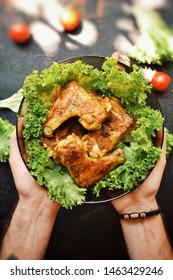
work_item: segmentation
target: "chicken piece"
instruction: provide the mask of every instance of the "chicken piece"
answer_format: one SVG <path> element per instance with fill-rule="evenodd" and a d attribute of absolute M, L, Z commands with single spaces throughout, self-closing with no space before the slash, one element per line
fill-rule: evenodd
<path fill-rule="evenodd" d="M 51 156 L 52 158 L 54 149 L 56 147 L 57 143 L 56 137 L 56 133 L 52 136 L 54 137 L 47 137 L 41 136 L 41 138 L 43 145 L 47 150 L 50 158 Z"/>
<path fill-rule="evenodd" d="M 126 113 L 124 109 L 121 105 L 118 99 L 114 98 L 110 98 L 110 101 L 112 105 L 112 109 L 110 114 L 109 116 L 105 121 L 100 129 L 96 131 L 92 131 L 87 134 L 83 136 L 82 140 L 84 144 L 85 148 L 88 153 L 89 157 L 96 158 L 104 156 L 107 152 L 111 151 L 116 144 L 117 143 L 124 137 L 135 123 L 135 119 Z"/>
<path fill-rule="evenodd" d="M 53 157 L 56 164 L 59 164 L 60 162 L 57 156 L 54 159 L 54 149 L 59 142 L 60 141 L 63 139 L 64 139 L 69 135 L 74 134 L 81 138 L 86 132 L 85 130 L 80 123 L 79 123 L 77 118 L 75 117 L 73 118 L 71 118 L 66 121 L 56 130 L 55 131 L 52 137 L 48 137 L 42 136 L 42 140 L 44 147 L 48 150 L 50 158 L 51 157 Z"/>
<path fill-rule="evenodd" d="M 88 93 L 75 81 L 72 81 L 62 88 L 58 93 L 57 99 L 55 101 L 52 105 L 48 118 L 44 126 L 44 134 L 47 136 L 52 136 L 54 130 L 58 128 L 63 122 L 70 118 L 74 116 L 79 116 L 79 121 L 85 129 L 90 130 L 95 130 L 100 128 L 102 124 L 108 116 L 111 109 L 111 104 L 108 97 L 103 98 L 99 102 L 95 96 Z"/>
<path fill-rule="evenodd" d="M 94 184 L 115 168 L 120 164 L 124 163 L 124 153 L 122 149 L 117 149 L 112 153 L 108 155 L 101 158 L 95 159 L 89 157 L 86 152 L 82 140 L 78 136 L 74 135 L 70 135 L 65 139 L 59 142 L 54 151 L 56 151 L 58 157 L 60 157 L 61 163 L 67 167 L 72 177 L 77 185 L 83 187 L 88 187 Z"/>

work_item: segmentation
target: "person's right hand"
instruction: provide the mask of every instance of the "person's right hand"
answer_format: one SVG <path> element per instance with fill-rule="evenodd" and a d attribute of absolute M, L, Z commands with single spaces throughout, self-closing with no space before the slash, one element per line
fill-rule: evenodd
<path fill-rule="evenodd" d="M 10 156 L 9 161 L 15 184 L 19 195 L 19 199 L 11 219 L 11 221 L 2 243 L 0 255 L 0 259 L 7 259 L 13 256 L 18 259 L 24 260 L 33 259 L 43 259 L 48 245 L 57 214 L 60 208 L 60 204 L 54 203 L 47 195 L 47 191 L 43 187 L 39 186 L 26 167 L 19 151 L 16 136 L 16 130 L 11 134 L 10 143 Z"/>
<path fill-rule="evenodd" d="M 11 134 L 10 143 L 10 155 L 9 162 L 13 176 L 16 187 L 19 194 L 19 200 L 23 202 L 24 202 L 25 205 L 31 204 L 35 207 L 36 206 L 44 205 L 44 207 L 50 210 L 57 211 L 59 210 L 60 206 L 59 204 L 53 202 L 47 195 L 47 190 L 37 184 L 36 180 L 32 177 L 25 165 L 21 156 L 19 150 L 16 137 L 16 131 L 15 131 Z"/>

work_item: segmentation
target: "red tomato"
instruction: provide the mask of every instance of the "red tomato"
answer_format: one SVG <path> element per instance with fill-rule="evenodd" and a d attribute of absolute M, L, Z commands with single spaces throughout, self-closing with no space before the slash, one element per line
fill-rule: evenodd
<path fill-rule="evenodd" d="M 14 41 L 18 43 L 24 43 L 28 41 L 29 40 L 31 36 L 29 28 L 25 23 L 19 22 L 20 23 L 16 23 L 10 26 L 8 30 L 9 37 Z"/>
<path fill-rule="evenodd" d="M 60 20 L 66 31 L 72 31 L 77 28 L 80 23 L 80 17 L 79 12 L 72 8 L 68 8 L 66 9 L 65 9 L 60 19 Z"/>
<path fill-rule="evenodd" d="M 161 92 L 166 90 L 167 89 L 169 85 L 171 80 L 170 76 L 163 72 L 156 72 L 153 77 L 151 81 L 151 82 L 153 86 L 154 90 L 158 91 L 162 91 Z"/>

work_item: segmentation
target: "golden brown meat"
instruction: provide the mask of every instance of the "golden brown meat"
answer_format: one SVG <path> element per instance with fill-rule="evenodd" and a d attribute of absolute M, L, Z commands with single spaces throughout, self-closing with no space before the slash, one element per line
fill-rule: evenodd
<path fill-rule="evenodd" d="M 53 104 L 51 108 L 50 113 L 46 122 L 44 126 L 44 134 L 47 136 L 52 136 L 55 129 L 57 129 L 63 122 L 72 117 L 77 116 L 79 117 L 79 121 L 85 129 L 90 130 L 96 130 L 100 128 L 103 122 L 107 118 L 109 113 L 111 109 L 111 104 L 108 97 L 103 98 L 99 101 L 96 96 L 90 94 L 86 91 L 75 81 L 72 81 L 69 83 L 58 92 L 57 98 Z"/>
<path fill-rule="evenodd" d="M 118 99 L 114 98 L 110 98 L 111 104 L 112 104 L 112 108 L 111 112 L 109 116 L 105 121 L 100 129 L 96 131 L 92 131 L 87 134 L 83 136 L 82 140 L 84 144 L 86 150 L 89 156 L 93 158 L 97 158 L 103 156 L 108 152 L 112 150 L 115 145 L 123 138 L 135 123 L 135 122 L 134 118 L 127 114 L 121 105 Z"/>
<path fill-rule="evenodd" d="M 123 150 L 119 149 L 116 150 L 112 153 L 106 156 L 96 159 L 89 157 L 86 152 L 82 140 L 78 136 L 74 135 L 70 135 L 65 139 L 59 142 L 54 151 L 60 157 L 61 163 L 67 167 L 70 173 L 77 185 L 83 187 L 87 187 L 93 185 L 120 164 L 124 163 L 124 154 Z"/>
<path fill-rule="evenodd" d="M 48 137 L 42 136 L 42 140 L 44 147 L 48 150 L 50 158 L 52 156 L 56 164 L 60 163 L 59 159 L 58 158 L 56 154 L 54 158 L 54 150 L 56 146 L 59 142 L 60 141 L 64 139 L 69 135 L 74 134 L 82 138 L 82 137 L 86 132 L 85 130 L 80 123 L 79 123 L 77 118 L 76 117 L 72 118 L 71 118 L 66 121 L 56 130 L 55 131 L 52 137 Z"/>
<path fill-rule="evenodd" d="M 117 98 L 110 97 L 102 98 L 98 93 L 93 90 L 85 91 L 76 81 L 72 81 L 60 90 L 55 88 L 52 95 L 54 99 L 48 118 L 45 124 L 42 138 L 43 144 L 47 149 L 50 157 L 53 157 L 54 162 L 57 164 L 61 163 L 66 166 L 77 185 L 83 187 L 88 187 L 94 184 L 119 165 L 123 163 L 125 159 L 123 150 L 119 149 L 112 151 L 118 141 L 122 139 L 135 124 L 135 119 L 126 113 Z"/>

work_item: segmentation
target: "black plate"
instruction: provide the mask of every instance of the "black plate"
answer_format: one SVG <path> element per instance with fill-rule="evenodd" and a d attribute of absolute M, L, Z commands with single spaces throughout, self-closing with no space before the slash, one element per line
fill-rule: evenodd
<path fill-rule="evenodd" d="M 115 199 L 119 198 L 127 194 L 129 192 L 125 192 L 122 190 L 118 190 L 110 191 L 106 188 L 101 190 L 100 195 L 101 196 L 97 197 L 92 193 L 91 187 L 87 189 L 86 202 L 84 203 L 101 203 L 111 201 Z M 16 127 L 17 125 L 17 136 L 19 148 L 22 157 L 26 165 L 26 157 L 24 145 L 24 138 L 20 137 L 23 127 L 23 121 L 25 113 L 25 100 L 23 99 L 20 107 Z M 99 56 L 78 56 L 80 57 L 75 57 L 61 61 L 61 62 L 58 63 L 73 63 L 77 60 L 80 60 L 86 64 L 92 65 L 93 67 L 98 69 L 101 70 L 102 65 L 105 60 L 105 57 Z M 159 110 L 162 114 L 160 106 L 154 91 L 152 90 L 151 94 L 147 95 L 147 105 L 154 109 L 155 110 Z M 128 74 L 132 71 L 132 68 L 120 62 L 119 61 L 120 66 L 122 66 Z M 162 140 L 158 143 L 157 141 L 157 146 L 162 147 L 163 139 L 163 128 L 160 132 L 162 136 L 158 138 Z"/>

